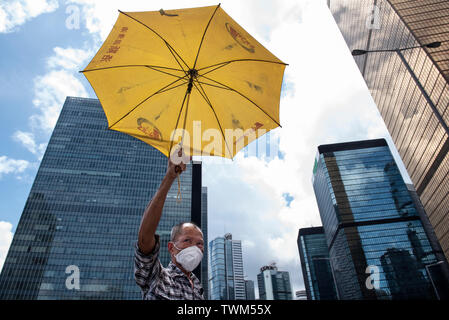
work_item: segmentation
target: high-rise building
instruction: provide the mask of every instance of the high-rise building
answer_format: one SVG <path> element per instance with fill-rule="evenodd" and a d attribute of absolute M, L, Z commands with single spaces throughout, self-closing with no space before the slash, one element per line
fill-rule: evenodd
<path fill-rule="evenodd" d="M 201 264 L 201 282 L 204 290 L 203 294 L 206 300 L 208 297 L 208 285 L 209 287 L 208 280 L 208 245 L 207 247 L 208 239 L 208 222 L 207 215 L 208 217 L 207 194 L 207 187 L 202 186 L 201 198 L 201 228 L 203 233 L 204 247 L 204 256 L 203 260 Z M 201 163 L 196 161 L 193 163 Z"/>
<path fill-rule="evenodd" d="M 245 280 L 245 286 L 246 296 L 246 300 L 255 300 L 255 294 L 254 285 L 254 281 L 250 280 Z"/>
<path fill-rule="evenodd" d="M 279 271 L 275 263 L 260 268 L 260 272 L 257 276 L 259 293 L 259 300 L 293 300 L 292 292 L 289 274 L 287 271 Z"/>
<path fill-rule="evenodd" d="M 99 101 L 94 99 L 67 97 L 49 142 L 21 216 L 0 277 L 0 299 L 141 299 L 140 288 L 135 284 L 133 268 L 134 245 L 137 240 L 138 230 L 144 210 L 159 186 L 166 172 L 167 158 L 154 148 L 132 137 L 119 132 L 107 130 L 107 122 Z M 202 208 L 201 175 L 201 163 L 193 162 L 181 176 L 181 202 L 177 201 L 177 184 L 173 185 L 168 194 L 163 213 L 157 232 L 161 238 L 161 263 L 166 266 L 170 259 L 167 247 L 172 226 L 182 221 L 193 221 L 204 229 L 206 225 L 207 207 Z M 201 266 L 194 271 L 201 278 Z M 207 254 L 201 264 L 207 264 Z"/>
<path fill-rule="evenodd" d="M 209 281 L 210 300 L 246 300 L 246 293 L 244 276 L 241 240 L 233 240 L 231 234 L 227 233 L 222 237 L 218 237 L 209 243 L 209 252 L 210 256 L 209 263 L 210 276 Z"/>
<path fill-rule="evenodd" d="M 335 285 L 334 278 L 329 259 L 329 253 L 324 232 L 323 227 L 313 227 L 309 228 L 303 228 L 299 230 L 297 242 L 300 256 L 303 277 L 307 295 L 307 300 L 337 300 L 337 295 Z"/>
<path fill-rule="evenodd" d="M 447 259 L 449 259 L 449 107 L 449 6 L 449 0 L 329 0 L 329 8 L 350 50 L 358 49 L 378 51 L 354 57 L 403 161 L 442 247 Z M 434 48 L 422 47 L 433 42 L 441 42 L 441 46 Z M 402 50 L 411 47 L 417 48 Z M 387 52 L 378 50 L 391 50 Z"/>
<path fill-rule="evenodd" d="M 387 144 L 384 138 L 319 146 L 312 180 L 319 210 L 325 233 L 332 268 L 338 293 L 339 299 L 404 299 L 408 298 L 435 299 L 436 295 L 426 268 L 439 262 L 430 243 L 416 207 Z"/>

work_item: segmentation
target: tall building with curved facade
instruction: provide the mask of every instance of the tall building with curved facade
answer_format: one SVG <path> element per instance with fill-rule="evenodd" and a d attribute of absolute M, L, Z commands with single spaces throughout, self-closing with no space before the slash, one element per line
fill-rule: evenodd
<path fill-rule="evenodd" d="M 384 52 L 374 52 L 354 57 L 402 159 L 438 237 L 446 257 L 449 258 L 449 110 L 449 0 L 329 0 L 328 6 L 351 51 L 355 49 L 372 50 L 401 49 L 411 47 L 418 47 L 413 49 Z M 441 46 L 434 48 L 419 47 L 435 41 L 441 42 Z"/>

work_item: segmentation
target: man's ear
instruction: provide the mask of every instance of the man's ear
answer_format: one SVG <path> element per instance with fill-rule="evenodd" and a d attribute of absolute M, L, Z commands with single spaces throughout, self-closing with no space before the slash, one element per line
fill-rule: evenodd
<path fill-rule="evenodd" d="M 171 254 L 172 252 L 172 251 L 174 247 L 174 246 L 173 242 L 169 241 L 167 244 L 168 250 Z"/>

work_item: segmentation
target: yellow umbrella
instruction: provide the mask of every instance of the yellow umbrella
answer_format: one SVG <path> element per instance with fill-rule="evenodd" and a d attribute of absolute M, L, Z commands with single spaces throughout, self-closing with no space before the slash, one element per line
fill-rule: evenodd
<path fill-rule="evenodd" d="M 212 155 L 233 158 L 239 150 L 258 137 L 279 126 L 279 103 L 283 74 L 286 65 L 265 48 L 241 27 L 219 5 L 205 7 L 175 10 L 140 12 L 120 12 L 117 20 L 107 39 L 83 72 L 93 88 L 106 114 L 109 129 L 120 131 L 135 137 L 151 145 L 168 157 L 174 145 L 182 145 L 186 155 Z"/>

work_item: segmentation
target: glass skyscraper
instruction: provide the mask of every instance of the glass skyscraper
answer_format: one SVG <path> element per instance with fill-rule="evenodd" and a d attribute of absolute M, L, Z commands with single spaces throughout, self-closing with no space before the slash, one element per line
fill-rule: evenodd
<path fill-rule="evenodd" d="M 259 293 L 259 300 L 293 300 L 290 278 L 288 271 L 279 271 L 275 264 L 270 264 L 272 265 L 262 267 L 259 274 L 257 276 L 258 285 Z"/>
<path fill-rule="evenodd" d="M 202 186 L 201 195 L 201 228 L 203 233 L 204 241 L 204 251 L 203 256 L 204 256 L 203 260 L 201 264 L 201 282 L 204 290 L 203 295 L 208 300 L 208 289 L 209 285 L 208 276 L 208 245 L 207 247 L 208 239 L 208 225 L 207 220 L 208 212 L 207 191 L 207 187 Z M 200 165 L 200 162 L 193 162 Z"/>
<path fill-rule="evenodd" d="M 435 293 L 426 267 L 439 262 L 430 243 L 416 207 L 385 140 L 377 139 L 319 146 L 313 174 L 313 185 L 318 206 L 325 233 L 331 263 L 338 293 L 340 299 L 436 299 Z"/>
<path fill-rule="evenodd" d="M 254 282 L 251 280 L 245 280 L 245 286 L 246 296 L 246 300 L 255 300 Z"/>
<path fill-rule="evenodd" d="M 139 225 L 145 208 L 159 186 L 166 172 L 167 158 L 154 148 L 134 138 L 119 132 L 107 130 L 107 122 L 99 101 L 95 99 L 67 97 L 39 168 L 19 222 L 0 277 L 0 299 L 141 299 L 140 289 L 134 281 L 133 264 L 134 245 L 137 240 Z M 202 204 L 207 194 L 201 190 L 201 163 L 193 162 L 181 176 L 181 202 L 177 202 L 177 186 L 175 182 L 168 194 L 163 213 L 157 232 L 161 237 L 161 251 L 160 258 L 163 265 L 167 265 L 170 258 L 167 247 L 172 226 L 182 221 L 192 221 L 207 230 L 207 206 Z M 200 279 L 205 270 L 198 267 L 195 271 Z M 207 254 L 201 265 L 207 264 Z M 78 274 L 79 288 L 75 285 Z M 203 234 L 207 243 L 207 231 Z"/>
<path fill-rule="evenodd" d="M 375 52 L 354 57 L 357 64 L 367 84 L 409 174 L 447 258 L 449 259 L 449 99 L 449 0 L 329 0 L 329 8 L 350 50 L 358 49 L 371 50 L 400 49 L 428 44 L 437 41 L 442 42 L 439 48 L 417 48 L 409 50 L 386 52 Z"/>
<path fill-rule="evenodd" d="M 303 228 L 299 230 L 297 242 L 301 261 L 302 272 L 307 295 L 307 300 L 336 300 L 337 298 L 334 279 L 329 259 L 329 253 L 324 232 L 323 227 L 312 227 L 310 228 Z"/>
<path fill-rule="evenodd" d="M 209 243 L 210 264 L 209 268 L 210 272 L 209 284 L 210 298 L 212 300 L 246 300 L 246 292 L 243 268 L 242 249 L 240 240 L 232 240 L 232 234 L 228 233 L 223 237 L 218 237 Z"/>

